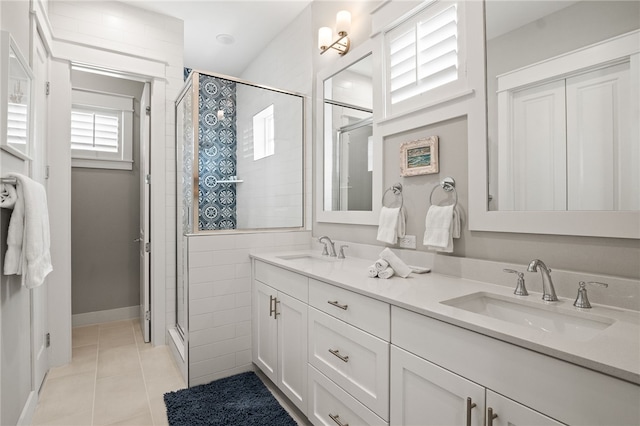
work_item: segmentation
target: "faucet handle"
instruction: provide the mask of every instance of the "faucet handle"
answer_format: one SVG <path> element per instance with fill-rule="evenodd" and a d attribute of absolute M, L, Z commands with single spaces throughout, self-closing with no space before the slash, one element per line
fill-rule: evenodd
<path fill-rule="evenodd" d="M 515 289 L 514 292 L 515 295 L 524 296 L 528 296 L 528 292 L 525 286 L 524 273 L 521 272 L 516 270 L 510 269 L 503 269 L 503 272 L 512 273 L 516 274 L 518 276 L 517 280 L 517 284 Z"/>
<path fill-rule="evenodd" d="M 340 247 L 339 254 L 337 256 L 338 259 L 345 259 L 344 248 L 348 248 L 350 246 L 346 245 L 341 245 Z"/>
<path fill-rule="evenodd" d="M 328 251 L 327 244 L 326 242 L 322 243 L 324 244 L 322 254 L 323 256 L 327 256 L 329 255 Z"/>
<path fill-rule="evenodd" d="M 608 287 L 608 284 L 599 282 L 591 281 L 585 282 L 580 280 L 579 285 L 578 294 L 575 301 L 573 305 L 579 308 L 583 308 L 588 309 L 592 307 L 588 299 L 587 294 L 587 290 L 586 285 L 588 284 L 606 288 Z"/>

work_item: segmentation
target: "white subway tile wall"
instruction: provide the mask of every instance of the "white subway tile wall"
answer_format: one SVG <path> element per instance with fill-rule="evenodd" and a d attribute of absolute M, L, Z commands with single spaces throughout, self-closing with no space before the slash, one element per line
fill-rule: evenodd
<path fill-rule="evenodd" d="M 190 236 L 188 240 L 189 254 L 189 356 L 189 386 L 207 383 L 213 380 L 251 369 L 251 265 L 249 255 L 255 252 L 273 250 L 281 251 L 309 249 L 311 245 L 311 234 L 308 230 L 298 232 L 278 232 L 224 235 L 212 235 Z"/>

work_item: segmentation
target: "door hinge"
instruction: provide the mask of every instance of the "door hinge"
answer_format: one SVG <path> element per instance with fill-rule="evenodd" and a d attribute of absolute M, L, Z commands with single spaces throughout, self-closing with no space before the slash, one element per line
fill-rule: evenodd
<path fill-rule="evenodd" d="M 151 110 L 151 107 L 150 106 L 146 106 L 146 113 L 149 114 L 150 114 Z"/>
<path fill-rule="evenodd" d="M 151 315 L 149 310 L 145 311 L 145 319 L 146 321 L 150 321 L 151 319 Z"/>
<path fill-rule="evenodd" d="M 47 333 L 45 337 L 46 347 L 50 347 L 51 343 L 51 338 L 50 333 Z"/>
<path fill-rule="evenodd" d="M 50 93 L 50 82 L 47 81 L 45 84 L 45 95 L 49 95 Z"/>
<path fill-rule="evenodd" d="M 150 242 L 146 242 L 148 243 L 145 243 L 145 252 L 150 253 Z"/>
<path fill-rule="evenodd" d="M 151 184 L 151 175 L 149 174 L 148 173 L 145 177 L 145 183 L 147 184 Z"/>

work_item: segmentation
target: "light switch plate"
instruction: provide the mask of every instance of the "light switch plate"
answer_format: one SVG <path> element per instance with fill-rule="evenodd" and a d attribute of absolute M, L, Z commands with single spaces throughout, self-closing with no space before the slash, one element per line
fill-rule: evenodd
<path fill-rule="evenodd" d="M 400 248 L 403 248 L 416 249 L 416 236 L 414 235 L 404 235 L 406 236 L 399 239 L 399 244 Z"/>

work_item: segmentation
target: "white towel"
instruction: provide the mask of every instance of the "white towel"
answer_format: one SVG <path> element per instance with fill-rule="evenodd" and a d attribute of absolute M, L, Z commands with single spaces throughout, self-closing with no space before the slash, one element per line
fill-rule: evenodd
<path fill-rule="evenodd" d="M 19 174 L 9 174 L 17 179 L 17 197 L 10 220 L 7 240 L 8 248 L 5 256 L 4 269 L 5 275 L 15 274 L 20 275 L 24 274 L 23 284 L 30 289 L 42 284 L 45 278 L 52 270 L 50 251 L 50 232 L 46 193 L 43 186 L 27 177 Z"/>
<path fill-rule="evenodd" d="M 374 265 L 370 265 L 368 269 L 368 275 L 370 278 L 374 278 L 378 277 L 378 272 L 379 272 L 376 266 L 376 264 L 372 264 Z"/>
<path fill-rule="evenodd" d="M 383 242 L 390 244 L 397 244 L 397 237 L 405 237 L 406 220 L 405 216 L 406 212 L 404 208 L 390 208 L 383 206 L 380 212 L 378 233 L 377 236 L 377 240 Z"/>
<path fill-rule="evenodd" d="M 438 206 L 432 205 L 428 210 L 425 221 L 425 231 L 423 240 L 423 244 L 429 249 L 441 252 L 451 253 L 453 250 L 453 238 L 460 238 L 460 225 L 459 214 L 453 205 L 443 206 Z"/>
<path fill-rule="evenodd" d="M 382 271 L 381 270 L 378 274 L 378 277 L 384 279 L 388 279 L 392 277 L 395 273 L 394 269 L 390 267 L 387 267 L 387 268 Z"/>
<path fill-rule="evenodd" d="M 383 259 L 379 259 L 375 262 L 374 266 L 375 268 L 378 272 L 383 270 L 389 267 L 389 263 L 385 260 Z"/>
<path fill-rule="evenodd" d="M 397 256 L 388 248 L 385 248 L 380 254 L 380 258 L 385 259 L 398 276 L 405 278 L 412 272 L 410 268 Z"/>
<path fill-rule="evenodd" d="M 0 208 L 13 209 L 15 205 L 17 197 L 16 186 L 9 184 L 2 184 L 0 191 Z"/>

